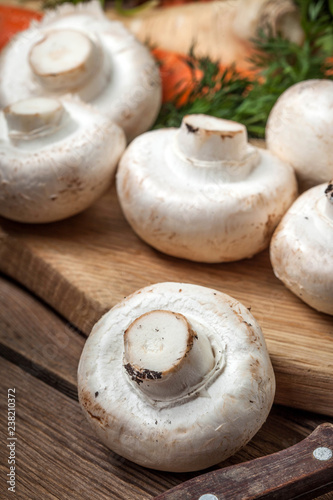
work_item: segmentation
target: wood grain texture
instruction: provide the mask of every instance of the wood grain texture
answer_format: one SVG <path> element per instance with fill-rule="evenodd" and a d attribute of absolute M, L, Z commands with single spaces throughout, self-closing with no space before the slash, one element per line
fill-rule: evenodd
<path fill-rule="evenodd" d="M 162 488 L 167 489 L 175 482 L 160 478 L 159 487 L 153 474 L 125 461 L 97 442 L 77 403 L 20 369 L 1 358 L 1 403 L 6 402 L 8 386 L 16 388 L 16 421 L 17 488 L 18 498 L 28 500 L 55 499 L 68 500 L 77 499 L 144 500 L 157 494 Z M 5 446 L 1 446 L 1 479 L 8 471 L 6 465 L 7 450 Z M 5 482 L 0 480 L 0 498 L 9 498 Z M 2 420 L 1 444 L 5 442 L 7 437 Z"/>
<path fill-rule="evenodd" d="M 17 491 L 15 497 L 21 500 L 47 500 L 51 499 L 72 500 L 86 499 L 93 500 L 147 500 L 187 480 L 197 477 L 198 473 L 172 474 L 149 470 L 136 465 L 120 457 L 100 444 L 93 434 L 80 409 L 78 403 L 9 362 L 0 357 L 0 394 L 1 408 L 5 408 L 8 387 L 16 387 L 17 434 Z M 322 421 L 317 415 L 313 421 L 299 412 L 293 415 L 290 410 L 275 407 L 267 422 L 251 442 L 241 451 L 219 466 L 223 467 L 262 456 L 289 446 L 301 440 L 318 423 Z M 2 479 L 7 472 L 7 451 L 5 446 L 0 446 L 0 474 Z M 0 427 L 0 442 L 5 443 L 7 435 L 5 418 L 1 418 Z M 0 481 L 0 498 L 5 499 L 13 498 L 7 494 L 4 481 Z M 322 500 L 332 500 L 332 495 L 321 496 Z"/>
<path fill-rule="evenodd" d="M 9 360 L 35 376 L 73 398 L 77 400 L 77 367 L 85 339 L 75 328 L 52 312 L 49 307 L 42 303 L 30 294 L 13 283 L 0 278 L 0 311 L 4 311 L 0 316 L 0 353 Z"/>
<path fill-rule="evenodd" d="M 65 500 L 87 499 L 100 500 L 147 500 L 186 480 L 193 478 L 195 474 L 169 474 L 145 469 L 123 459 L 106 448 L 96 440 L 77 403 L 4 359 L 0 358 L 0 397 L 3 408 L 7 399 L 7 388 L 13 386 L 16 390 L 16 418 L 17 488 L 16 497 L 22 500 L 58 499 Z M 2 479 L 7 472 L 7 450 L 5 446 L 0 446 L 0 472 Z M 265 431 L 263 430 L 261 440 L 257 437 L 257 446 L 261 453 L 270 447 L 265 442 Z M 0 497 L 4 499 L 11 498 L 6 490 L 6 482 L 0 481 Z M 7 437 L 5 419 L 1 418 L 1 443 L 5 442 Z M 295 433 L 295 439 L 300 437 Z M 258 450 L 252 450 L 258 455 Z"/>
<path fill-rule="evenodd" d="M 6 416 L 5 409 L 8 387 L 15 387 L 17 391 L 18 487 L 15 497 L 21 500 L 78 499 L 104 500 L 108 499 L 129 500 L 148 500 L 187 480 L 197 477 L 199 473 L 173 474 L 145 469 L 125 460 L 104 447 L 95 437 L 84 417 L 76 398 L 76 371 L 84 339 L 81 334 L 21 287 L 0 277 L 0 371 L 0 405 L 2 410 L 0 420 L 0 444 L 6 441 Z M 275 406 L 263 427 L 246 447 L 225 462 L 211 469 L 216 470 L 276 452 L 298 443 L 318 425 L 326 421 L 333 422 L 331 418 Z M 2 479 L 7 472 L 6 463 L 7 452 L 4 446 L 0 446 L 0 473 Z M 0 499 L 14 498 L 6 493 L 4 481 L 0 481 Z M 321 500 L 332 500 L 333 496 L 327 493 Z M 16 366 L 3 358 L 8 357 Z"/>
<path fill-rule="evenodd" d="M 113 189 L 88 210 L 81 214 L 61 222 L 45 225 L 27 225 L 1 220 L 0 231 L 0 270 L 19 281 L 53 307 L 72 323 L 87 334 L 101 315 L 127 295 L 148 284 L 166 281 L 188 282 L 214 288 L 226 293 L 239 300 L 247 307 L 251 307 L 251 311 L 262 327 L 277 377 L 277 387 L 276 402 L 294 407 L 333 415 L 333 393 L 332 389 L 333 371 L 333 317 L 316 312 L 293 295 L 274 277 L 267 250 L 248 260 L 232 263 L 214 265 L 194 263 L 166 256 L 149 247 L 136 236 L 123 217 Z"/>

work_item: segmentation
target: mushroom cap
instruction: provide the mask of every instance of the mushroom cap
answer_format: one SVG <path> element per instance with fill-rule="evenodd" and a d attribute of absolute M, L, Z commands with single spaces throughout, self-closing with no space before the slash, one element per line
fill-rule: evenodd
<path fill-rule="evenodd" d="M 227 458 L 248 442 L 264 423 L 272 405 L 275 391 L 275 377 L 260 327 L 248 310 L 236 300 L 218 291 L 200 286 L 180 283 L 159 283 L 139 290 L 121 302 L 103 316 L 93 329 L 83 349 L 78 370 L 78 389 L 81 406 L 88 420 L 103 443 L 117 453 L 138 464 L 155 469 L 179 472 L 206 468 Z M 210 353 L 214 359 L 213 368 L 199 385 L 175 398 L 173 393 L 168 402 L 165 396 L 159 400 L 146 394 L 136 382 L 131 379 L 123 361 L 125 333 L 135 321 L 153 311 L 154 315 L 162 309 L 164 318 L 168 311 L 184 316 L 197 332 L 208 341 Z M 162 340 L 159 332 L 151 336 L 151 345 L 139 337 L 143 347 L 143 357 L 147 350 L 155 350 L 158 356 Z M 150 377 L 145 384 L 158 382 Z M 174 372 L 175 379 L 178 373 L 176 368 Z M 172 356 L 172 351 L 165 356 Z"/>
<path fill-rule="evenodd" d="M 90 206 L 112 183 L 118 161 L 126 145 L 125 135 L 120 127 L 88 105 L 75 98 L 67 97 L 62 99 L 46 98 L 35 98 L 22 101 L 6 108 L 0 114 L 0 215 L 16 221 L 32 223 L 40 223 L 57 221 L 78 213 Z"/>
<path fill-rule="evenodd" d="M 292 86 L 281 95 L 272 109 L 267 122 L 266 133 L 267 148 L 282 160 L 292 165 L 295 170 L 301 189 L 304 190 L 324 182 L 333 177 L 333 117 L 331 112 L 333 105 L 333 81 L 322 79 L 324 80 L 309 80 L 298 83 Z"/>
<path fill-rule="evenodd" d="M 210 262 L 234 261 L 249 257 L 267 247 L 274 229 L 297 195 L 297 184 L 292 168 L 267 151 L 258 149 L 248 144 L 245 127 L 237 123 L 201 115 L 186 116 L 180 129 L 165 129 L 148 132 L 137 138 L 126 150 L 120 162 L 116 180 L 118 196 L 124 215 L 136 233 L 150 245 L 167 254 L 195 261 Z"/>
<path fill-rule="evenodd" d="M 106 18 L 101 8 L 100 4 L 97 0 L 92 2 L 75 6 L 67 4 L 47 13 L 41 22 L 34 22 L 29 29 L 16 35 L 0 55 L 0 106 L 7 106 L 19 100 L 40 96 L 60 96 L 69 92 L 78 94 L 82 100 L 89 102 L 124 129 L 128 141 L 150 128 L 158 113 L 161 101 L 161 88 L 158 67 L 149 52 L 120 22 L 112 21 Z"/>
<path fill-rule="evenodd" d="M 289 209 L 278 226 L 273 236 L 270 247 L 270 256 L 275 275 L 284 283 L 286 287 L 306 303 L 317 310 L 329 314 L 333 314 L 333 205 L 324 195 L 328 183 L 316 186 L 302 194 Z"/>

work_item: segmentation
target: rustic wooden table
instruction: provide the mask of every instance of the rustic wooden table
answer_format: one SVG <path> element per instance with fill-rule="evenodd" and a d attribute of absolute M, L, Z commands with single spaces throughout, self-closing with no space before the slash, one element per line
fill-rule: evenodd
<path fill-rule="evenodd" d="M 0 499 L 15 498 L 26 500 L 107 499 L 146 500 L 192 477 L 198 473 L 178 474 L 164 473 L 142 468 L 118 456 L 106 448 L 96 440 L 81 411 L 77 400 L 76 373 L 79 357 L 86 338 L 46 305 L 15 283 L 2 275 L 0 279 L 0 327 L 1 443 L 0 450 L 1 464 Z M 297 443 L 322 422 L 333 422 L 332 417 L 300 411 L 275 405 L 264 426 L 246 447 L 219 467 L 238 463 L 278 451 Z M 7 401 L 8 389 L 15 389 L 16 410 L 15 447 L 16 459 L 15 482 L 15 495 L 7 490 L 6 478 L 9 471 L 8 458 Z M 320 497 L 326 500 L 333 499 L 333 492 Z"/>
<path fill-rule="evenodd" d="M 36 228 L 2 222 L 0 229 L 0 269 L 24 283 L 87 332 L 96 318 L 123 296 L 150 282 L 183 280 L 216 287 L 253 307 L 252 311 L 264 328 L 278 381 L 277 402 L 322 411 L 333 415 L 331 382 L 332 324 L 327 316 L 317 314 L 286 291 L 273 275 L 266 252 L 247 262 L 212 267 L 181 262 L 158 254 L 138 240 L 123 219 L 114 197 L 107 195 L 88 211 L 81 215 L 48 228 Z M 173 474 L 145 469 L 126 460 L 104 447 L 94 436 L 79 407 L 76 385 L 76 371 L 85 336 L 46 304 L 8 278 L 0 274 L 0 473 L 0 500 L 16 498 L 24 500 L 109 499 L 148 500 L 199 473 Z M 308 435 L 320 423 L 333 421 L 333 417 L 275 405 L 265 425 L 245 448 L 216 468 L 228 466 L 279 451 L 295 444 Z M 15 426 L 8 427 L 7 410 L 9 389 L 15 400 Z M 15 453 L 15 493 L 8 491 L 9 458 Z M 25 7 L 40 8 L 39 0 L 25 1 Z M 15 438 L 15 450 L 10 450 L 8 437 Z M 333 500 L 333 492 L 317 498 Z M 17 0 L 0 0 L 0 3 L 17 4 Z"/>

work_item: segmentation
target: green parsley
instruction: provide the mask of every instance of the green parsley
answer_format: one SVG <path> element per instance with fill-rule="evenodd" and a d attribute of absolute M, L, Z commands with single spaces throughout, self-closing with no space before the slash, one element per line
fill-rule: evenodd
<path fill-rule="evenodd" d="M 219 77 L 219 64 L 206 57 L 198 57 L 191 51 L 189 64 L 200 69 L 204 75 L 202 80 L 193 80 L 193 88 L 186 103 L 181 107 L 176 106 L 179 96 L 173 101 L 163 105 L 156 122 L 154 128 L 167 127 L 171 126 L 178 127 L 184 115 L 192 113 L 204 113 L 221 118 L 234 120 L 242 123 L 247 127 L 249 136 L 263 138 L 265 133 L 265 127 L 268 116 L 278 97 L 290 86 L 303 80 L 312 79 L 333 78 L 333 75 L 327 77 L 327 72 L 333 69 L 332 63 L 327 61 L 327 57 L 333 57 L 333 0 L 298 0 L 301 17 L 301 22 L 305 37 L 304 43 L 300 46 L 279 36 L 273 37 L 260 31 L 253 43 L 257 54 L 251 61 L 255 67 L 260 69 L 257 80 L 252 81 L 241 76 L 234 67 L 228 69 Z"/>

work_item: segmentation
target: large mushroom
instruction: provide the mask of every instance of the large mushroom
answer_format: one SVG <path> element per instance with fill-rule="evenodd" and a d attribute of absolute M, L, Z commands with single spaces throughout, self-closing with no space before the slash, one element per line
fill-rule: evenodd
<path fill-rule="evenodd" d="M 184 118 L 180 130 L 172 128 L 148 132 L 135 140 L 124 153 L 119 166 L 116 183 L 119 199 L 125 216 L 136 233 L 144 240 L 157 249 L 171 255 L 195 261 L 210 262 L 232 261 L 250 257 L 268 246 L 271 234 L 287 209 L 296 197 L 297 187 L 295 176 L 291 168 L 269 152 L 248 144 L 246 128 L 238 123 L 203 115 L 189 115 Z"/>
<path fill-rule="evenodd" d="M 264 423 L 272 405 L 275 389 L 275 377 L 260 327 L 249 311 L 236 300 L 218 291 L 199 286 L 180 283 L 160 283 L 141 289 L 115 306 L 95 325 L 83 349 L 78 370 L 78 385 L 79 399 L 85 415 L 101 440 L 115 452 L 138 464 L 155 469 L 179 472 L 206 468 L 227 458 L 248 442 Z"/>
<path fill-rule="evenodd" d="M 0 59 L 0 105 L 7 106 L 18 100 L 41 96 L 50 96 L 57 97 L 69 92 L 78 94 L 82 100 L 89 102 L 123 128 L 129 140 L 147 130 L 153 123 L 158 113 L 161 99 L 161 91 L 158 68 L 148 50 L 129 33 L 121 23 L 108 20 L 101 9 L 100 3 L 96 1 L 76 6 L 67 4 L 47 13 L 40 23 L 35 22 L 30 29 L 18 34 L 4 50 Z"/>
<path fill-rule="evenodd" d="M 273 108 L 269 116 L 266 129 L 266 139 L 268 149 L 283 161 L 292 165 L 295 170 L 302 191 L 324 182 L 333 177 L 333 116 L 332 112 L 333 102 L 333 80 L 307 80 L 293 85 L 282 94 Z"/>
<path fill-rule="evenodd" d="M 7 107 L 0 113 L 0 215 L 20 222 L 39 223 L 56 221 L 78 213 L 92 204 L 110 185 L 113 180 L 117 164 L 126 144 L 125 134 L 120 127 L 80 100 L 69 97 L 61 99 L 47 98 L 34 98 L 21 101 Z"/>
<path fill-rule="evenodd" d="M 324 184 L 315 187 L 302 194 L 291 207 L 285 215 L 274 233 L 271 243 L 270 250 L 271 260 L 275 275 L 296 295 L 310 306 L 322 312 L 333 315 L 333 180 L 328 186 Z"/>

